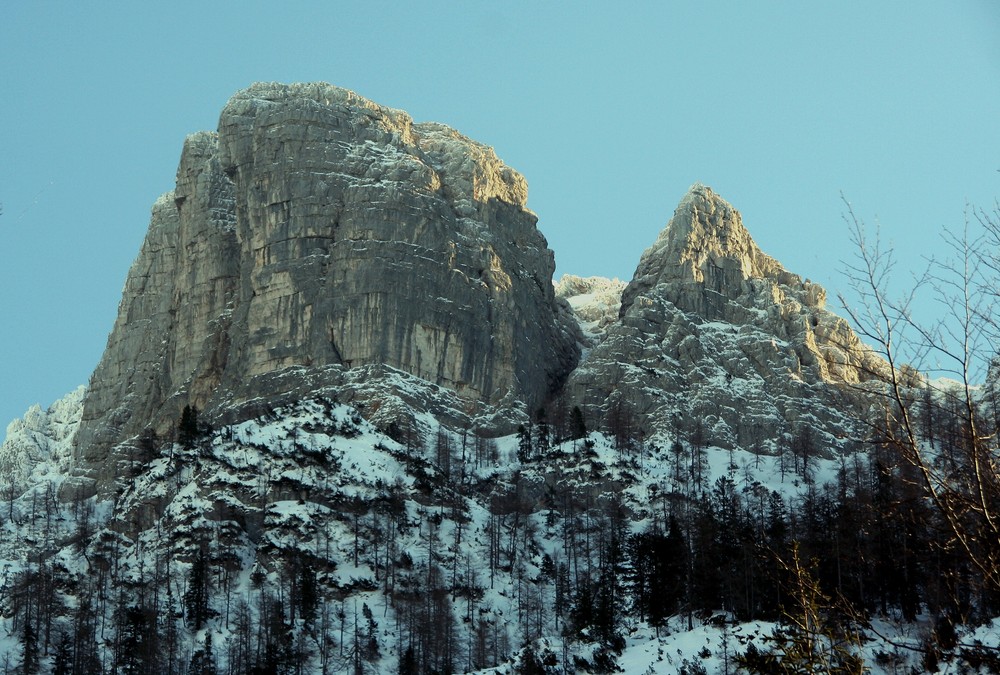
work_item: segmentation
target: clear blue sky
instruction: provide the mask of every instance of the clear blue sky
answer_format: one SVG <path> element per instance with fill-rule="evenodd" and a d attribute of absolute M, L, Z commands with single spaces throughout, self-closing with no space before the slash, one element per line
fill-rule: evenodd
<path fill-rule="evenodd" d="M 169 2 L 52 2 L 9 0 L 0 7 L 0 203 L 0 428 L 35 402 L 44 406 L 86 380 L 103 352 L 128 267 L 140 247 L 154 199 L 172 187 L 183 139 L 187 133 L 213 128 L 229 95 L 255 80 L 330 81 L 381 103 L 409 111 L 417 121 L 441 121 L 488 145 L 529 179 L 529 202 L 563 272 L 630 278 L 641 252 L 653 241 L 691 182 L 703 181 L 736 205 L 760 246 L 794 271 L 827 285 L 832 298 L 845 283 L 838 271 L 851 254 L 840 195 L 842 191 L 866 220 L 878 219 L 906 265 L 939 248 L 940 227 L 960 227 L 966 203 L 990 207 L 1000 192 L 1000 4 L 991 0 L 878 2 L 465 2 Z"/>

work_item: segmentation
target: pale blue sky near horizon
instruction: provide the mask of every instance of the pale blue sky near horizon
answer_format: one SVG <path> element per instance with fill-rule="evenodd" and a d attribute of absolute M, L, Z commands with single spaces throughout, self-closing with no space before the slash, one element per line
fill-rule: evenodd
<path fill-rule="evenodd" d="M 896 248 L 901 277 L 922 266 L 922 257 L 939 252 L 941 228 L 961 228 L 966 205 L 991 208 L 1000 194 L 1000 5 L 990 0 L 879 2 L 521 2 L 251 2 L 83 3 L 13 0 L 0 7 L 0 204 L 0 431 L 35 402 L 45 407 L 89 378 L 107 342 L 128 268 L 140 248 L 154 199 L 172 188 L 184 136 L 214 127 L 229 96 L 254 81 L 329 81 L 385 105 L 405 109 L 418 121 L 439 121 L 487 145 L 528 179 L 530 205 L 563 273 L 630 278 L 643 250 L 653 242 L 692 182 L 705 182 L 734 205 L 761 248 L 793 271 L 827 286 L 834 310 L 836 293 L 847 290 L 840 270 L 853 253 L 840 194 Z"/>

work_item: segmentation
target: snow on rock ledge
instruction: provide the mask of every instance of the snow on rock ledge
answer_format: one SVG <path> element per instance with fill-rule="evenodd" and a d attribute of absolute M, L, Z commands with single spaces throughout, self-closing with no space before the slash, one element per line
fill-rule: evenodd
<path fill-rule="evenodd" d="M 595 276 L 585 278 L 565 273 L 560 279 L 555 287 L 557 297 L 565 299 L 571 307 L 583 334 L 585 347 L 592 347 L 600 341 L 609 326 L 617 321 L 621 303 L 622 294 L 626 284 L 618 279 L 611 279 Z"/>
<path fill-rule="evenodd" d="M 84 396 L 87 389 L 82 385 L 55 402 L 46 411 L 37 405 L 32 406 L 22 418 L 14 420 L 7 426 L 6 437 L 0 448 L 0 480 L 6 485 L 14 484 L 20 488 L 36 483 L 48 474 L 67 474 L 72 462 L 72 444 L 81 419 Z"/>

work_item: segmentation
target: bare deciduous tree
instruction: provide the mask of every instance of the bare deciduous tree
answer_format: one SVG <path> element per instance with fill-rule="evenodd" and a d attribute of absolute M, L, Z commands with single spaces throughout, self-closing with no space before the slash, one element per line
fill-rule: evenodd
<path fill-rule="evenodd" d="M 997 360 L 996 302 L 1000 294 L 1000 212 L 971 211 L 960 231 L 943 233 L 947 258 L 930 258 L 925 272 L 897 299 L 890 290 L 895 262 L 891 249 L 867 236 L 866 228 L 847 203 L 846 217 L 857 252 L 855 263 L 848 268 L 848 278 L 861 303 L 854 307 L 840 297 L 859 335 L 880 354 L 888 366 L 876 390 L 881 396 L 883 418 L 876 428 L 875 441 L 896 450 L 899 456 L 916 470 L 917 479 L 945 526 L 945 545 L 958 548 L 982 578 L 983 590 L 1000 595 L 1000 468 L 995 417 L 986 414 L 988 387 L 981 387 L 984 380 L 1000 376 L 996 370 L 988 376 L 986 367 Z M 923 413 L 947 417 L 958 431 L 947 439 L 922 433 L 917 414 L 921 406 L 937 408 Z M 926 294 L 934 300 L 938 315 L 929 321 L 914 315 L 916 300 Z M 939 373 L 952 381 L 948 385 L 919 375 L 915 369 Z"/>

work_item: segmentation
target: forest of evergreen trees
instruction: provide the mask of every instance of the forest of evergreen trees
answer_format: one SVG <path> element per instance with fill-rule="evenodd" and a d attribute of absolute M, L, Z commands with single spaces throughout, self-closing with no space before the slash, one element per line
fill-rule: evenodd
<path fill-rule="evenodd" d="M 705 453 L 696 428 L 664 449 L 649 443 L 626 412 L 610 418 L 602 436 L 588 435 L 579 409 L 554 415 L 541 412 L 517 434 L 517 468 L 502 480 L 484 480 L 480 468 L 499 458 L 496 440 L 440 429 L 430 443 L 410 442 L 397 453 L 417 480 L 418 522 L 407 515 L 406 496 L 386 489 L 378 500 L 345 502 L 337 516 L 354 536 L 347 564 L 371 570 L 351 588 L 329 586 L 330 557 L 276 546 L 266 536 L 246 537 L 248 525 L 222 519 L 202 536 L 171 547 L 154 545 L 162 523 L 96 513 L 93 498 L 61 504 L 50 487 L 1 511 L 35 536 L 25 570 L 0 591 L 0 604 L 20 649 L 0 656 L 0 670 L 7 673 L 77 673 L 222 674 L 376 672 L 431 673 L 463 672 L 504 664 L 520 650 L 522 672 L 613 671 L 629 630 L 641 623 L 664 630 L 671 619 L 688 625 L 769 620 L 785 626 L 770 651 L 733 649 L 733 663 L 750 672 L 789 672 L 790 664 L 827 654 L 826 669 L 858 673 L 857 636 L 872 616 L 925 622 L 933 628 L 919 648 L 924 668 L 949 658 L 1000 667 L 997 649 L 959 642 L 959 631 L 1000 615 L 1000 592 L 984 580 L 909 464 L 875 431 L 859 453 L 842 456 L 834 481 L 815 481 L 813 465 L 831 450 L 790 438 L 779 464 L 797 490 L 782 494 L 753 479 L 746 465 L 710 480 Z M 961 428 L 953 414 L 928 400 L 914 407 L 926 442 L 937 448 L 941 470 L 967 472 Z M 196 424 L 196 411 L 179 423 L 178 446 L 146 438 L 143 443 L 151 455 L 184 448 L 201 462 L 214 432 Z M 484 603 L 490 589 L 503 589 L 515 614 L 501 617 Z M 667 480 L 643 484 L 641 477 L 652 466 L 668 467 Z M 473 502 L 488 509 L 482 533 L 474 530 Z M 623 487 L 646 484 L 641 504 L 624 496 Z M 972 544 L 995 557 L 998 543 L 984 538 Z M 552 635 L 561 638 L 562 652 L 537 646 Z M 563 483 L 549 481 L 539 497 L 537 476 L 562 476 Z M 72 552 L 86 561 L 85 574 L 73 573 Z M 983 415 L 980 428 L 995 429 L 996 419 Z M 250 563 L 249 587 L 236 583 Z M 571 650 L 573 644 L 592 645 L 591 651 Z"/>

